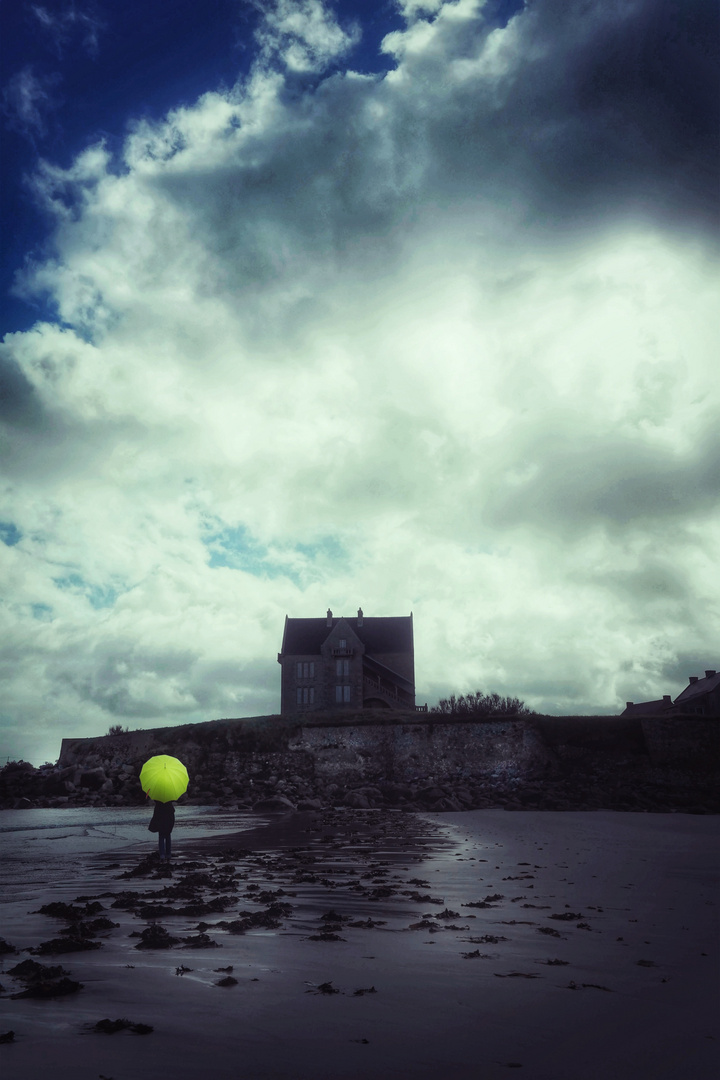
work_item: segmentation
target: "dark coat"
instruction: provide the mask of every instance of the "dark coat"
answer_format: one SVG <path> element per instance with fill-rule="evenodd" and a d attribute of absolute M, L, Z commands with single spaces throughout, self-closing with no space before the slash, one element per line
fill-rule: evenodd
<path fill-rule="evenodd" d="M 173 803 L 162 803 L 156 801 L 152 821 L 157 826 L 157 830 L 160 834 L 169 835 L 173 830 L 175 819 L 175 809 Z"/>

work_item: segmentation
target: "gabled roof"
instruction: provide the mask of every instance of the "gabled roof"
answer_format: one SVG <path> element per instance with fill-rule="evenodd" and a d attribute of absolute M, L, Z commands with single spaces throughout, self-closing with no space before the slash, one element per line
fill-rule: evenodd
<path fill-rule="evenodd" d="M 636 703 L 628 703 L 625 710 L 620 715 L 624 717 L 647 715 L 648 716 L 654 716 L 666 711 L 673 706 L 669 700 L 663 699 Z"/>
<path fill-rule="evenodd" d="M 367 653 L 374 654 L 413 652 L 413 628 L 412 615 L 399 617 L 363 617 L 362 621 L 356 617 L 344 619 L 363 644 Z M 320 653 L 322 645 L 341 619 L 333 616 L 329 627 L 327 618 L 286 618 L 282 647 L 282 655 L 316 655 Z"/>
<path fill-rule="evenodd" d="M 707 676 L 689 684 L 675 700 L 675 704 L 683 703 L 700 696 L 704 695 L 720 688 L 720 672 L 716 672 L 711 675 Z"/>

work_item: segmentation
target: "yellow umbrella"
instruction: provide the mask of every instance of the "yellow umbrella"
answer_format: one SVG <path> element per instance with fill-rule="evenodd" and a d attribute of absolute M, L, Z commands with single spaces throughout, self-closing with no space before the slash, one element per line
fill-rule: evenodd
<path fill-rule="evenodd" d="M 164 803 L 176 800 L 187 790 L 189 779 L 187 769 L 179 759 L 166 755 L 158 755 L 151 758 L 144 764 L 140 773 L 140 780 L 142 788 L 152 799 Z"/>

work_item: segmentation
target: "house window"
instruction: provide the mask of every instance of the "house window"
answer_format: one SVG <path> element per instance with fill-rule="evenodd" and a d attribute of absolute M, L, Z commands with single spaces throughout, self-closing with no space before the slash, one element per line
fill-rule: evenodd
<path fill-rule="evenodd" d="M 314 687 L 297 687 L 297 705 L 310 705 L 314 704 Z"/>
<path fill-rule="evenodd" d="M 305 662 L 297 662 L 297 678 L 314 678 L 314 662 Z"/>
<path fill-rule="evenodd" d="M 335 691 L 336 691 L 335 695 L 336 703 L 349 703 L 351 699 L 351 687 L 348 685 L 336 685 Z"/>
<path fill-rule="evenodd" d="M 339 639 L 338 647 L 341 649 L 346 649 L 347 647 L 347 639 L 343 638 Z"/>
<path fill-rule="evenodd" d="M 349 660 L 336 659 L 336 676 L 339 677 L 345 676 L 349 676 Z"/>

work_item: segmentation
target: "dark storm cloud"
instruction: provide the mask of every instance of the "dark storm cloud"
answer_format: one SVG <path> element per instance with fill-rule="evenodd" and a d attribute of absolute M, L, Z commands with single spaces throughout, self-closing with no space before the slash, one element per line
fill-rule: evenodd
<path fill-rule="evenodd" d="M 693 675 L 702 678 L 706 670 L 718 670 L 717 653 L 683 650 L 671 659 L 667 660 L 662 666 L 661 671 L 668 684 L 682 684 L 688 681 L 689 676 Z"/>
<path fill-rule="evenodd" d="M 718 52 L 718 6 L 699 0 L 654 0 L 640 4 L 593 4 L 595 32 L 566 54 L 566 63 L 557 67 L 552 104 L 556 123 L 566 104 L 567 136 L 556 145 L 549 141 L 548 177 L 556 182 L 562 195 L 628 200 L 630 206 L 659 215 L 669 214 L 692 224 L 717 224 L 720 98 L 717 92 Z M 582 12 L 584 5 L 569 5 L 558 0 L 535 8 L 546 15 L 545 32 L 552 36 L 571 11 Z M 603 20 L 603 15 L 620 14 L 620 18 Z"/>
<path fill-rule="evenodd" d="M 632 215 L 701 228 L 718 226 L 718 31 L 716 6 L 696 0 L 686 4 L 676 0 L 613 3 L 606 0 L 568 4 L 566 0 L 549 0 L 531 5 L 515 21 L 509 42 L 499 50 L 494 66 L 467 70 L 462 79 L 448 78 L 443 50 L 426 50 L 402 59 L 418 80 L 428 85 L 434 77 L 448 91 L 431 95 L 440 108 L 428 129 L 430 166 L 448 199 L 483 191 L 510 206 L 519 198 L 526 206 L 529 220 L 539 229 L 590 225 L 593 217 Z M 405 102 L 410 115 L 414 103 Z"/>
<path fill-rule="evenodd" d="M 519 452 L 515 464 L 521 463 L 528 471 L 522 482 L 499 484 L 491 494 L 485 508 L 486 521 L 502 528 L 531 524 L 568 535 L 603 526 L 611 529 L 653 525 L 657 527 L 691 520 L 698 521 L 716 513 L 720 491 L 720 437 L 715 429 L 698 438 L 688 454 L 617 435 L 599 437 L 583 431 L 562 437 L 549 431 L 540 434 Z"/>
<path fill-rule="evenodd" d="M 34 388 L 12 357 L 0 354 L 0 421 L 35 426 L 42 420 L 42 410 Z"/>
<path fill-rule="evenodd" d="M 705 238 L 717 223 L 719 177 L 717 68 L 718 38 L 708 3 L 679 3 L 546 0 L 528 7 L 506 30 L 495 31 L 478 10 L 417 24 L 386 39 L 399 67 L 384 78 L 335 74 L 311 90 L 281 94 L 282 108 L 260 128 L 246 128 L 241 108 L 227 121 L 227 152 L 217 165 L 167 169 L 151 182 L 190 219 L 208 257 L 202 273 L 207 291 L 249 289 L 306 272 L 308 256 L 333 273 L 350 255 L 361 262 L 366 245 L 381 246 L 389 271 L 407 233 L 444 214 L 489 224 L 506 244 L 565 242 L 627 218 L 672 227 L 698 229 Z M 172 156 L 186 144 L 187 132 L 178 131 L 175 138 L 145 152 Z M 143 136 L 139 132 L 134 153 L 143 154 Z"/>

